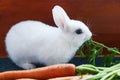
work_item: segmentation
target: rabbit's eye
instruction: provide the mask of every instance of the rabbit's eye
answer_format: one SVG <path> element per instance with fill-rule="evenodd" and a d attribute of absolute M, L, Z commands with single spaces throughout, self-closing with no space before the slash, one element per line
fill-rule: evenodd
<path fill-rule="evenodd" d="M 75 34 L 79 34 L 83 33 L 81 29 L 77 29 L 75 32 L 77 33 Z"/>

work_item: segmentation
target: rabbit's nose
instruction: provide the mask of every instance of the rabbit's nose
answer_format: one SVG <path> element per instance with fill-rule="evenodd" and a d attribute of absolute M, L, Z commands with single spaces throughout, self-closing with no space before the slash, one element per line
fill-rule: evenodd
<path fill-rule="evenodd" d="M 92 33 L 90 32 L 86 34 L 86 40 L 85 38 L 86 41 L 90 39 L 92 37 Z"/>

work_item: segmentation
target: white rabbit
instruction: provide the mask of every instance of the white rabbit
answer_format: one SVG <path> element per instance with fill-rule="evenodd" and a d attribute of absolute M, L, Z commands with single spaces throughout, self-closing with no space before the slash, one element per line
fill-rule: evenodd
<path fill-rule="evenodd" d="M 65 11 L 59 6 L 56 5 L 53 9 L 52 11 L 53 15 L 53 17 L 55 24 L 59 27 L 53 27 L 45 24 L 39 21 L 30 21 L 32 20 L 24 21 L 20 22 L 13 26 L 12 27 L 7 34 L 5 42 L 6 44 L 6 49 L 9 55 L 9 56 L 14 63 L 20 67 L 24 68 L 25 69 L 30 69 L 35 68 L 35 65 L 32 63 L 41 63 L 47 65 L 57 64 L 61 63 L 65 63 L 69 61 L 75 54 L 77 50 L 83 43 L 91 38 L 92 34 L 88 28 L 83 22 L 75 20 L 71 20 L 67 15 Z"/>

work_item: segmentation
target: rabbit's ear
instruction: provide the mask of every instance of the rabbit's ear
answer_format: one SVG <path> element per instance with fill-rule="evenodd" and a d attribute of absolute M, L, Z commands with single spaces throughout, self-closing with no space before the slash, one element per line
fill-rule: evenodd
<path fill-rule="evenodd" d="M 67 13 L 63 10 L 64 9 L 59 6 L 55 6 L 52 11 L 54 21 L 56 25 L 62 29 L 66 29 L 65 24 L 66 26 L 69 21 L 70 20 L 68 16 L 67 17 Z"/>

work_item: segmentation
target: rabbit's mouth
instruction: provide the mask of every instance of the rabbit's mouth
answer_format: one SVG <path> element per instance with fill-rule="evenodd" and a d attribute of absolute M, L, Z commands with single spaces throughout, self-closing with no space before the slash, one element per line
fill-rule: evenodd
<path fill-rule="evenodd" d="M 91 39 L 92 35 L 92 33 L 88 34 L 90 35 L 86 35 L 86 38 L 84 40 L 85 42 Z"/>

